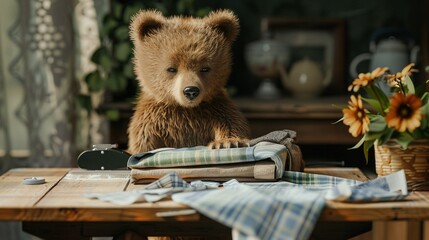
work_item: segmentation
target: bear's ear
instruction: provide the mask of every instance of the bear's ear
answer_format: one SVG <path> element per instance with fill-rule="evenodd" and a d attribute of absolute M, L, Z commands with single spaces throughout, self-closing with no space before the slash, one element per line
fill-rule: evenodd
<path fill-rule="evenodd" d="M 163 26 L 165 22 L 165 18 L 163 16 L 161 12 L 154 10 L 149 10 L 145 11 L 140 11 L 132 17 L 130 27 L 130 36 L 133 41 L 139 40 L 143 40 L 145 37 L 159 29 Z"/>
<path fill-rule="evenodd" d="M 240 26 L 239 28 L 239 23 L 238 19 L 231 10 L 220 10 L 218 11 L 212 12 L 206 17 L 205 18 L 206 23 L 213 28 L 218 30 L 227 40 L 231 42 L 235 40 L 239 32 Z"/>

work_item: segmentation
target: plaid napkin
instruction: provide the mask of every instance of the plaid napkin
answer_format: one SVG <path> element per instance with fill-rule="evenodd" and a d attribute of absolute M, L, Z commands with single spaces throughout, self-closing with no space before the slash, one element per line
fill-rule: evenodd
<path fill-rule="evenodd" d="M 217 165 L 221 164 L 246 163 L 270 159 L 276 164 L 276 179 L 281 178 L 282 174 L 285 169 L 285 163 L 287 155 L 287 150 L 284 145 L 267 142 L 261 142 L 253 146 L 240 148 L 210 149 L 204 146 L 199 146 L 188 148 L 181 148 L 175 149 L 169 148 L 161 149 L 133 155 L 128 159 L 128 167 L 132 169 L 157 168 L 168 168 L 190 166 Z"/>
<path fill-rule="evenodd" d="M 318 217 L 324 206 L 325 201 L 321 192 L 308 191 L 298 188 L 262 189 L 263 188 L 256 189 L 244 184 L 233 182 L 225 185 L 223 189 L 209 191 L 182 193 L 172 195 L 173 200 L 190 206 L 199 212 L 234 229 L 235 234 L 234 238 L 243 239 L 247 239 L 247 237 L 257 237 L 257 239 L 308 239 L 316 223 Z"/>
<path fill-rule="evenodd" d="M 218 188 L 218 184 L 199 181 L 188 183 L 180 178 L 173 172 L 163 177 L 142 189 L 129 192 L 122 192 L 86 195 L 86 196 L 119 204 L 130 204 L 141 201 L 155 201 L 172 194 L 173 200 L 187 205 L 203 214 L 233 229 L 233 239 L 308 239 L 323 208 L 326 200 L 355 202 L 367 201 L 391 201 L 405 198 L 407 196 L 405 175 L 403 170 L 387 176 L 364 182 L 324 175 L 285 171 L 281 181 L 269 183 L 241 183 L 236 180 L 231 180 L 223 184 L 223 188 Z"/>
<path fill-rule="evenodd" d="M 391 201 L 405 198 L 407 193 L 404 171 L 400 171 L 391 175 L 367 182 L 361 182 L 354 180 L 316 174 L 310 174 L 298 172 L 291 172 L 285 171 L 281 181 L 273 183 L 240 183 L 234 179 L 223 184 L 224 189 L 209 191 L 178 193 L 172 196 L 173 200 L 190 206 L 203 214 L 232 228 L 234 239 L 308 239 L 322 210 L 327 199 L 337 201 Z M 348 191 L 344 191 L 346 185 Z"/>
<path fill-rule="evenodd" d="M 128 205 L 139 202 L 154 202 L 159 201 L 172 194 L 180 192 L 199 191 L 211 189 L 218 188 L 219 184 L 215 183 L 196 181 L 188 183 L 182 179 L 175 173 L 171 172 L 154 182 L 144 187 L 144 188 L 126 192 L 124 191 L 119 192 L 97 193 L 86 193 L 85 195 L 87 198 L 103 200 L 104 201 L 114 203 L 120 205 Z"/>
<path fill-rule="evenodd" d="M 405 198 L 408 194 L 406 179 L 404 170 L 401 170 L 384 177 L 380 177 L 371 181 L 363 182 L 353 186 L 344 181 L 333 187 L 328 191 L 325 197 L 328 200 L 338 201 L 355 202 L 375 202 L 388 201 L 401 200 Z"/>

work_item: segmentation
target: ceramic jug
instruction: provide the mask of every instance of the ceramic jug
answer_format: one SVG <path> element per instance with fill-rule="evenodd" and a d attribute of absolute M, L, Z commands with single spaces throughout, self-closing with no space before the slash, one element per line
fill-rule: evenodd
<path fill-rule="evenodd" d="M 378 67 L 388 67 L 391 73 L 395 73 L 401 71 L 404 67 L 410 63 L 416 63 L 418 54 L 420 49 L 418 46 L 414 46 L 414 42 L 408 32 L 404 29 L 392 27 L 386 27 L 378 30 L 373 33 L 370 40 L 369 53 L 364 53 L 357 56 L 351 62 L 349 70 L 350 74 L 354 79 L 358 74 L 358 66 L 364 61 L 369 61 L 369 69 L 365 72 L 369 72 Z"/>
<path fill-rule="evenodd" d="M 324 72 L 321 66 L 316 62 L 308 58 L 303 58 L 305 59 L 300 60 L 293 64 L 288 74 L 283 67 L 279 69 L 281 74 L 282 80 L 283 85 L 293 93 L 294 97 L 303 99 L 314 98 L 320 95 L 321 92 L 330 84 L 332 75 L 330 69 Z"/>

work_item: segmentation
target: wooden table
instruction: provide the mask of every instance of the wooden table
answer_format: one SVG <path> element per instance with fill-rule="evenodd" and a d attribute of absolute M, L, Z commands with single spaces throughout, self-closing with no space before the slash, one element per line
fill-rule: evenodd
<path fill-rule="evenodd" d="M 88 199 L 82 195 L 87 192 L 98 192 L 129 191 L 143 186 L 130 184 L 127 171 L 107 171 L 87 172 L 77 169 L 55 168 L 27 168 L 25 169 L 12 169 L 0 177 L 0 221 L 22 221 L 24 231 L 45 239 L 88 239 L 92 236 L 113 236 L 127 230 L 134 231 L 143 235 L 204 235 L 212 239 L 230 239 L 230 229 L 197 213 L 193 214 L 173 217 L 157 217 L 157 212 L 173 211 L 189 209 L 187 206 L 176 203 L 170 200 L 161 201 L 156 203 L 140 203 L 127 206 L 121 206 L 96 200 Z M 353 223 L 370 222 L 381 223 L 372 227 L 381 230 L 371 234 L 379 239 L 391 239 L 384 231 L 387 225 L 380 225 L 386 221 L 399 221 L 400 225 L 391 231 L 401 229 L 401 234 L 407 234 L 408 240 L 411 235 L 416 239 L 426 235 L 425 231 L 419 231 L 426 225 L 423 221 L 429 219 L 429 192 L 414 192 L 403 202 L 357 204 L 328 202 L 326 207 L 320 216 L 319 223 L 330 223 L 335 228 L 336 224 L 347 222 Z M 351 168 L 308 168 L 306 172 L 320 173 L 365 180 L 365 176 L 359 169 Z M 23 179 L 30 176 L 42 177 L 46 179 L 46 183 L 39 185 L 23 185 Z M 323 227 L 322 232 L 329 230 Z M 414 221 L 411 225 L 408 221 Z"/>

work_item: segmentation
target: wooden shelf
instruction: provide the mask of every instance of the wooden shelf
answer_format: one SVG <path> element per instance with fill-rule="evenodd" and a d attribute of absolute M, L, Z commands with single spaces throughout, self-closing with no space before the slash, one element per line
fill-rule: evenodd
<path fill-rule="evenodd" d="M 288 129 L 293 130 L 297 132 L 297 140 L 299 144 L 354 144 L 357 140 L 349 134 L 347 126 L 341 123 L 336 123 L 342 116 L 341 108 L 347 105 L 348 98 L 344 97 L 330 97 L 305 100 L 301 100 L 290 98 L 285 98 L 273 100 L 261 100 L 253 98 L 236 98 L 234 101 L 249 121 L 252 132 L 252 137 L 258 137 L 275 130 Z"/>

